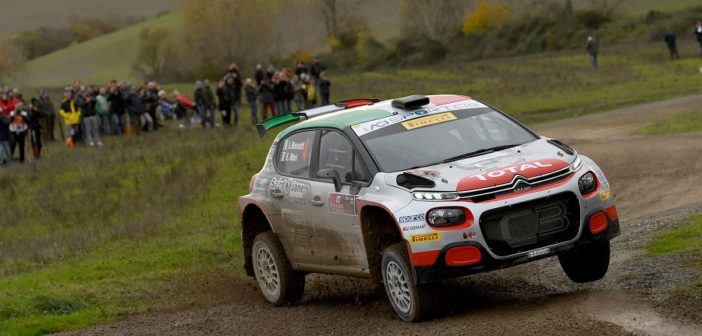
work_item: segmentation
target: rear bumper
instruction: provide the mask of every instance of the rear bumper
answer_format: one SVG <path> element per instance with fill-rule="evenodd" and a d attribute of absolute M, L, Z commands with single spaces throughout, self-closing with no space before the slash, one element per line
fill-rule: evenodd
<path fill-rule="evenodd" d="M 421 284 L 435 282 L 444 279 L 454 278 L 513 266 L 557 255 L 564 252 L 575 251 L 595 242 L 606 241 L 612 239 L 620 234 L 620 226 L 618 218 L 609 221 L 609 224 L 606 230 L 598 234 L 594 235 L 587 229 L 587 225 L 584 225 L 580 238 L 575 241 L 548 248 L 547 252 L 542 252 L 547 248 L 537 250 L 543 251 L 534 257 L 527 254 L 521 254 L 512 258 L 500 259 L 495 259 L 486 251 L 484 246 L 476 242 L 465 242 L 450 244 L 442 248 L 435 264 L 430 266 L 424 266 L 414 267 L 414 274 L 417 283 Z M 448 266 L 445 261 L 447 250 L 461 246 L 474 246 L 480 250 L 482 257 L 479 263 L 467 266 Z M 589 222 L 590 214 L 587 218 Z"/>

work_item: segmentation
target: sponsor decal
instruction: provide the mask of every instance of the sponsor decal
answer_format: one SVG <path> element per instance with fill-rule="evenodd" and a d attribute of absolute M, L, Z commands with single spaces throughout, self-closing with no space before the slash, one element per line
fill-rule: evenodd
<path fill-rule="evenodd" d="M 459 181 L 457 191 L 464 191 L 489 187 L 511 183 L 516 176 L 520 176 L 525 179 L 529 179 L 547 174 L 567 167 L 568 165 L 565 161 L 557 159 L 543 159 L 541 160 L 517 163 L 484 172 L 463 178 Z M 518 185 L 518 188 L 524 186 Z"/>
<path fill-rule="evenodd" d="M 402 230 L 403 232 L 419 230 L 424 229 L 426 228 L 426 224 L 420 224 L 418 225 L 412 225 L 403 227 Z"/>
<path fill-rule="evenodd" d="M 356 211 L 355 202 L 357 196 L 335 193 L 329 193 L 328 198 L 328 202 L 329 212 L 334 213 L 343 214 L 356 215 Z"/>
<path fill-rule="evenodd" d="M 429 170 L 413 169 L 415 170 L 411 170 L 404 172 L 410 174 L 415 175 L 433 180 L 434 180 L 441 177 L 441 173 L 439 171 L 435 170 Z"/>
<path fill-rule="evenodd" d="M 553 165 L 549 163 L 545 163 L 538 161 L 534 161 L 529 163 L 524 163 L 499 169 L 494 170 L 487 172 L 478 174 L 470 177 L 471 178 L 476 178 L 482 181 L 486 181 L 490 178 L 497 178 L 506 175 L 509 171 L 513 175 L 524 172 L 528 170 L 533 169 L 553 167 Z"/>
<path fill-rule="evenodd" d="M 593 170 L 596 175 L 598 180 L 599 180 L 602 190 L 606 190 L 609 189 L 609 184 L 602 170 L 596 167 L 593 167 Z"/>
<path fill-rule="evenodd" d="M 531 251 L 527 253 L 528 258 L 532 258 L 545 255 L 549 253 L 550 252 L 550 248 L 545 247 L 547 248 L 542 248 L 534 250 Z"/>
<path fill-rule="evenodd" d="M 269 190 L 277 189 L 282 191 L 284 195 L 294 199 L 305 199 L 308 193 L 309 188 L 308 185 L 297 181 L 295 179 L 283 177 L 283 178 L 278 177 L 271 179 Z"/>
<path fill-rule="evenodd" d="M 388 117 L 359 124 L 353 125 L 352 128 L 358 136 L 362 136 L 371 132 L 393 125 L 417 118 L 430 115 L 458 110 L 468 109 L 483 108 L 487 106 L 474 100 L 464 100 L 459 102 L 443 105 L 430 107 L 414 111 L 401 113 Z"/>
<path fill-rule="evenodd" d="M 419 222 L 423 222 L 425 217 L 424 218 L 425 215 L 423 213 L 421 214 L 406 216 L 402 216 L 398 218 L 399 223 Z"/>
<path fill-rule="evenodd" d="M 419 235 L 414 235 L 410 236 L 410 241 L 412 244 L 419 243 L 434 241 L 440 240 L 442 238 L 441 237 L 440 233 L 436 232 L 436 233 L 423 234 Z"/>
<path fill-rule="evenodd" d="M 600 193 L 601 200 L 604 201 L 611 199 L 613 196 L 613 195 L 612 191 L 608 188 L 607 188 Z"/>
<path fill-rule="evenodd" d="M 266 192 L 266 188 L 268 184 L 268 179 L 260 176 L 257 176 L 255 180 L 254 185 L 252 190 L 252 194 L 265 194 Z"/>
<path fill-rule="evenodd" d="M 457 119 L 453 113 L 449 112 L 420 118 L 404 122 L 401 124 L 406 128 L 404 129 L 410 130 L 427 126 L 449 121 L 455 120 Z"/>

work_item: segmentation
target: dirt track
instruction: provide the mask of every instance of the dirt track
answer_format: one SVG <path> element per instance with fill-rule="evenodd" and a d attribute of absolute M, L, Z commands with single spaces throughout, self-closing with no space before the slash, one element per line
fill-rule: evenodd
<path fill-rule="evenodd" d="M 702 172 L 702 134 L 671 136 L 639 136 L 631 133 L 657 118 L 702 108 L 702 94 L 538 126 L 538 132 L 565 140 L 580 152 L 591 157 L 603 167 L 617 196 L 623 235 L 613 241 L 612 263 L 606 278 L 594 284 L 578 285 L 571 283 L 562 272 L 555 257 L 500 271 L 453 280 L 440 285 L 446 308 L 434 321 L 418 324 L 407 324 L 397 320 L 384 294 L 373 293 L 366 281 L 342 277 L 309 275 L 305 296 L 299 305 L 281 308 L 270 307 L 259 297 L 253 280 L 241 279 L 230 285 L 231 303 L 217 307 L 176 312 L 153 313 L 130 316 L 116 323 L 94 327 L 74 334 L 79 335 L 174 335 L 197 334 L 270 335 L 335 335 L 358 334 L 467 335 L 531 334 L 546 335 L 620 335 L 633 334 L 670 335 L 702 335 L 702 313 L 697 304 L 688 300 L 669 298 L 665 291 L 689 281 L 692 275 L 681 268 L 683 260 L 673 257 L 646 257 L 643 250 L 651 231 L 670 226 L 692 212 L 702 211 L 702 190 L 697 183 Z"/>

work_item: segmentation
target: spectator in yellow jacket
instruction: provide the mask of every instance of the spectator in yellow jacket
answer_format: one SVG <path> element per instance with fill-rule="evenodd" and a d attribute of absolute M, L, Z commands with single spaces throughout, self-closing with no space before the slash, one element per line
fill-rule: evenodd
<path fill-rule="evenodd" d="M 64 121 L 68 129 L 68 135 L 74 142 L 78 139 L 74 138 L 79 134 L 79 128 L 81 112 L 80 107 L 75 103 L 72 90 L 66 89 L 64 93 L 65 100 L 61 104 L 59 113 L 64 119 Z"/>

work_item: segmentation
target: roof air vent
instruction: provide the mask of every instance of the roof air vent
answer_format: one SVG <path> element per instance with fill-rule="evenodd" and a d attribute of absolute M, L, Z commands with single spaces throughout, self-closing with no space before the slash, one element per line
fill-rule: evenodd
<path fill-rule="evenodd" d="M 392 101 L 392 107 L 409 110 L 413 109 L 417 109 L 421 107 L 430 103 L 430 101 L 428 97 L 420 95 L 413 95 L 405 97 L 396 99 Z"/>

